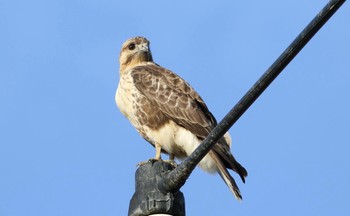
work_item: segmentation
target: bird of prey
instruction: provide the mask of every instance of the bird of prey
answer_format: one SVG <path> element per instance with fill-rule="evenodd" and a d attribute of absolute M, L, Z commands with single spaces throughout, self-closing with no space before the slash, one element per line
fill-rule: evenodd
<path fill-rule="evenodd" d="M 119 59 L 120 67 L 120 79 L 115 97 L 116 103 L 121 112 L 131 123 L 141 135 L 146 140 L 155 147 L 156 151 L 155 160 L 161 160 L 161 152 L 169 154 L 170 161 L 175 158 L 182 159 L 190 155 L 200 144 L 217 124 L 216 120 L 200 96 L 186 81 L 176 74 L 169 70 L 160 66 L 154 62 L 150 48 L 150 43 L 145 37 L 134 37 L 126 41 L 122 46 Z M 201 161 L 199 165 L 203 170 L 212 173 L 218 172 L 231 191 L 239 201 L 242 197 L 237 185 L 227 169 L 230 169 L 238 173 L 244 183 L 247 175 L 246 169 L 236 161 L 230 151 L 231 139 L 227 132 Z"/>

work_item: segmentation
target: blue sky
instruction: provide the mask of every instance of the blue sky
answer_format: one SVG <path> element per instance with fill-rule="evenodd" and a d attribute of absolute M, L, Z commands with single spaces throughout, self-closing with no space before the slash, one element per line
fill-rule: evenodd
<path fill-rule="evenodd" d="M 176 1 L 95 1 L 59 0 L 0 1 L 0 99 L 0 216 L 126 215 L 130 199 L 134 191 L 134 175 L 137 163 L 154 156 L 154 149 L 140 137 L 115 106 L 114 97 L 119 78 L 118 56 L 121 45 L 128 38 L 140 35 L 149 38 L 155 61 L 182 76 L 200 93 L 219 121 L 224 116 L 327 2 L 326 0 L 312 1 L 293 0 L 277 1 Z M 349 157 L 350 145 L 349 130 L 350 120 L 349 79 L 350 57 L 349 2 L 341 8 L 253 105 L 230 130 L 233 140 L 233 152 L 250 173 L 245 184 L 238 182 L 244 199 L 242 203 L 237 202 L 219 176 L 211 176 L 197 168 L 181 190 L 185 194 L 187 215 L 350 215 L 349 196 L 350 190 Z"/>

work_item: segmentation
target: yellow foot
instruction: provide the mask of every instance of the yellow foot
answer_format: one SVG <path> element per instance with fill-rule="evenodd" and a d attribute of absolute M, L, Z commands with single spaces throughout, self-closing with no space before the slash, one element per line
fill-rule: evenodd
<path fill-rule="evenodd" d="M 160 160 L 160 161 L 163 159 L 156 159 L 153 158 L 149 159 L 149 160 L 137 163 L 136 167 L 137 166 L 138 167 L 146 164 L 149 163 L 153 164 L 155 162 Z"/>
<path fill-rule="evenodd" d="M 136 167 L 137 165 L 137 167 L 142 166 L 148 163 L 152 163 L 150 164 L 154 165 L 152 164 L 158 161 L 162 161 L 170 164 L 174 167 L 177 167 L 177 162 L 176 164 L 175 160 L 168 160 L 156 159 L 153 158 L 149 159 L 149 160 L 137 163 Z"/>
<path fill-rule="evenodd" d="M 170 160 L 172 159 L 168 160 L 163 160 L 163 161 L 172 165 L 173 167 L 177 167 L 177 164 L 175 160 Z"/>

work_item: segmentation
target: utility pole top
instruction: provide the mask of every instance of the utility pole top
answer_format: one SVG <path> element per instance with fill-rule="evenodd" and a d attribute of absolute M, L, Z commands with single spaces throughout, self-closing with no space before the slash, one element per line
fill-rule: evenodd
<path fill-rule="evenodd" d="M 140 166 L 137 170 L 135 176 L 136 185 L 135 192 L 130 202 L 129 211 L 128 215 L 131 216 L 161 215 L 180 216 L 185 216 L 185 203 L 183 194 L 181 191 L 169 192 L 171 191 L 166 191 L 161 187 L 163 184 L 162 182 L 166 175 L 176 167 L 170 163 L 161 160 L 157 161 L 150 161 Z"/>

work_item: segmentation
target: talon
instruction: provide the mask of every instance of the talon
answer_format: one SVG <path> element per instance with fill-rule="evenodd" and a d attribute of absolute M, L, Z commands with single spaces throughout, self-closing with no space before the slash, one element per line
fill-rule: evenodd
<path fill-rule="evenodd" d="M 137 163 L 137 165 L 135 166 L 139 167 L 148 163 L 151 163 L 152 165 L 157 161 L 162 160 L 160 159 L 150 158 L 149 160 Z"/>
<path fill-rule="evenodd" d="M 163 159 L 150 158 L 148 161 L 148 163 L 151 163 L 152 165 L 156 162 L 160 160 L 161 160 Z"/>
<path fill-rule="evenodd" d="M 148 162 L 142 161 L 144 162 L 140 162 L 136 164 L 136 167 L 139 167 L 146 164 Z"/>
<path fill-rule="evenodd" d="M 175 168 L 176 168 L 178 164 L 177 164 L 175 160 L 162 160 L 165 162 L 170 164 Z"/>

